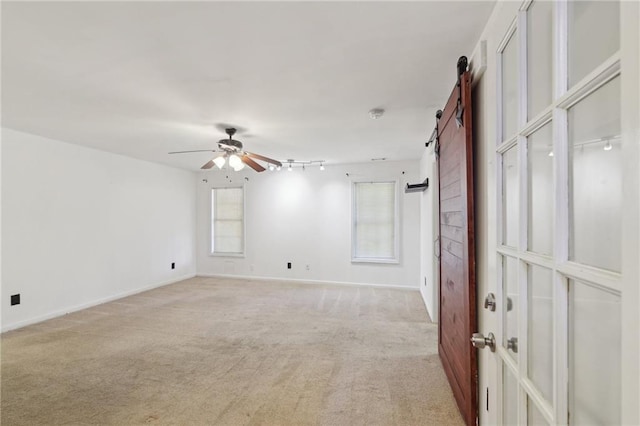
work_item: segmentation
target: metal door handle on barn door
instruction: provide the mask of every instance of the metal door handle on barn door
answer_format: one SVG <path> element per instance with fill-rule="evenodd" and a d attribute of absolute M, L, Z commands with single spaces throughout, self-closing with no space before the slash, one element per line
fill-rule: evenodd
<path fill-rule="evenodd" d="M 493 353 L 495 350 L 495 336 L 490 332 L 486 338 L 482 333 L 474 333 L 471 338 L 472 345 L 477 348 L 481 349 L 488 346 Z"/>

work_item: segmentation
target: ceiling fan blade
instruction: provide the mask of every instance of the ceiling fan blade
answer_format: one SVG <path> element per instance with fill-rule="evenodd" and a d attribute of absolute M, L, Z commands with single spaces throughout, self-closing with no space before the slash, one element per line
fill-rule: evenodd
<path fill-rule="evenodd" d="M 246 151 L 245 150 L 245 154 L 250 157 L 267 162 L 273 164 L 277 166 L 282 167 L 282 163 L 281 162 L 264 156 Z"/>
<path fill-rule="evenodd" d="M 261 172 L 267 169 L 265 169 L 265 168 L 253 160 L 246 154 L 241 157 L 242 162 L 243 162 L 257 172 Z"/>
<path fill-rule="evenodd" d="M 210 160 L 201 167 L 201 169 L 211 169 L 215 164 L 213 160 Z"/>
<path fill-rule="evenodd" d="M 170 152 L 167 154 L 177 154 L 186 153 L 203 152 L 216 152 L 216 150 L 213 150 L 209 149 L 207 150 L 198 150 L 182 151 Z"/>

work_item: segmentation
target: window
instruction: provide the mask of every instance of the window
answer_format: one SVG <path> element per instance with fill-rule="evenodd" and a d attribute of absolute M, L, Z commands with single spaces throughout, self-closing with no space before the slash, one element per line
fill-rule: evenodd
<path fill-rule="evenodd" d="M 242 186 L 233 188 L 212 188 L 211 201 L 211 253 L 225 255 L 244 255 L 244 199 Z"/>
<path fill-rule="evenodd" d="M 353 220 L 352 239 L 352 261 L 361 262 L 398 263 L 398 213 L 397 182 L 393 181 L 385 182 L 355 182 L 353 186 L 353 209 L 352 216 Z"/>

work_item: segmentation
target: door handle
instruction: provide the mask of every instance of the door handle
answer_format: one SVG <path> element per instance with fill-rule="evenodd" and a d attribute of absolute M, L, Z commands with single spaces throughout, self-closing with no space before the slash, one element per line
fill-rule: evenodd
<path fill-rule="evenodd" d="M 518 339 L 517 337 L 513 337 L 507 340 L 507 349 L 511 349 L 514 353 L 518 353 Z"/>
<path fill-rule="evenodd" d="M 488 346 L 492 352 L 495 352 L 495 336 L 490 332 L 486 337 L 481 333 L 474 333 L 471 338 L 472 345 L 477 348 L 481 349 Z"/>

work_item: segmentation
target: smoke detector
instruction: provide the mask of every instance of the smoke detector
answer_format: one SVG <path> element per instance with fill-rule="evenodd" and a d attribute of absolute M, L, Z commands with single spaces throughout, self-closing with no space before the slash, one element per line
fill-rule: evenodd
<path fill-rule="evenodd" d="M 375 120 L 378 119 L 384 115 L 385 110 L 380 108 L 374 108 L 369 111 L 369 114 L 370 118 Z"/>

